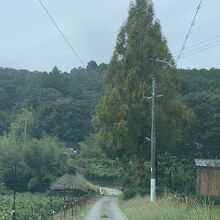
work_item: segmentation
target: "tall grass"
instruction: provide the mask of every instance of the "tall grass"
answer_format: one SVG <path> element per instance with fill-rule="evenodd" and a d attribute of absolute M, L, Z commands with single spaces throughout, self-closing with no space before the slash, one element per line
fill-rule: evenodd
<path fill-rule="evenodd" d="M 210 211 L 208 207 L 207 208 L 194 200 L 187 198 L 184 199 L 169 195 L 159 199 L 155 202 L 150 202 L 147 197 L 137 197 L 130 200 L 120 202 L 120 206 L 122 210 L 126 215 L 129 220 L 219 220 L 219 217 L 212 216 Z"/>

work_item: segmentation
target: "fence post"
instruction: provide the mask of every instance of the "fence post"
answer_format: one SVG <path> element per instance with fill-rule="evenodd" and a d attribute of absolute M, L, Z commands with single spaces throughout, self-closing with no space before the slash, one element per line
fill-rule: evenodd
<path fill-rule="evenodd" d="M 14 190 L 13 201 L 13 205 L 12 216 L 12 220 L 16 220 L 16 193 Z"/>
<path fill-rule="evenodd" d="M 51 214 L 52 220 L 53 220 L 53 200 L 51 194 L 50 196 L 50 204 L 51 208 L 50 206 L 51 210 Z"/>

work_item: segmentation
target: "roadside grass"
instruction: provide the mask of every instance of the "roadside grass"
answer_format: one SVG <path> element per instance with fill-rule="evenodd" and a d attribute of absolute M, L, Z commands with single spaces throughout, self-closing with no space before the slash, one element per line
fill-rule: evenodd
<path fill-rule="evenodd" d="M 218 206 L 213 206 L 215 207 L 211 207 L 210 211 L 211 215 L 210 213 L 211 219 L 213 218 L 216 219 L 220 219 L 220 207 Z"/>
<path fill-rule="evenodd" d="M 120 207 L 125 214 L 129 220 L 220 220 L 220 209 L 216 208 L 210 208 L 203 206 L 194 200 L 189 199 L 185 199 L 185 201 L 181 201 L 183 200 L 174 196 L 168 195 L 164 197 L 159 199 L 155 202 L 150 202 L 147 197 L 136 197 L 132 199 L 126 201 L 120 200 Z"/>

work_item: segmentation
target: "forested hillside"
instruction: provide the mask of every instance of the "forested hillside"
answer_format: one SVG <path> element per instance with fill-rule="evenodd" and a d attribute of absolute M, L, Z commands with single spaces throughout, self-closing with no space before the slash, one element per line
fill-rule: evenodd
<path fill-rule="evenodd" d="M 196 70 L 198 69 L 186 70 L 180 69 L 179 72 L 181 76 L 181 84 L 180 91 L 182 95 L 186 95 L 190 93 L 207 92 L 211 92 L 216 94 L 220 94 L 220 70 L 218 69 L 213 68 L 209 70 L 205 69 Z"/>
<path fill-rule="evenodd" d="M 103 83 L 104 73 L 108 66 L 104 64 L 97 66 L 96 62 L 89 62 L 87 69 L 73 69 L 70 73 L 62 72 L 56 67 L 49 73 L 45 72 L 32 72 L 25 70 L 18 70 L 6 68 L 0 68 L 0 135 L 8 131 L 11 123 L 15 119 L 17 114 L 22 112 L 23 107 L 33 111 L 35 115 L 35 127 L 33 133 L 34 137 L 39 137 L 45 134 L 57 136 L 62 141 L 73 146 L 77 146 L 84 138 L 88 134 L 93 131 L 91 119 L 95 111 L 95 107 L 98 101 L 101 97 L 103 93 Z M 207 70 L 203 69 L 199 70 L 194 69 L 192 70 L 178 70 L 181 76 L 180 87 L 180 91 L 188 103 L 189 98 L 197 94 L 197 99 L 200 92 L 205 92 L 207 97 L 211 92 L 217 96 L 220 94 L 220 70 L 216 69 Z"/>
<path fill-rule="evenodd" d="M 9 131 L 10 125 L 17 115 L 23 111 L 22 109 L 27 109 L 33 112 L 34 118 L 34 125 L 31 125 L 27 120 L 27 132 L 31 132 L 32 136 L 38 138 L 44 136 L 45 134 L 58 137 L 60 141 L 61 141 L 68 145 L 77 147 L 79 142 L 83 141 L 84 137 L 93 131 L 91 122 L 91 118 L 95 111 L 95 107 L 103 92 L 103 78 L 106 67 L 105 63 L 98 66 L 93 60 L 88 65 L 86 69 L 81 68 L 77 69 L 73 69 L 70 73 L 62 72 L 56 67 L 49 73 L 45 72 L 30 72 L 26 70 L 17 70 L 0 68 L 0 75 L 0 134 Z"/>
<path fill-rule="evenodd" d="M 73 69 L 70 73 L 62 72 L 56 67 L 49 73 L 43 72 L 30 72 L 26 70 L 17 70 L 5 68 L 0 68 L 0 129 L 1 135 L 8 133 L 9 137 L 1 136 L 1 144 L 4 151 L 2 163 L 5 163 L 5 167 L 10 167 L 10 161 L 13 157 L 13 153 L 16 153 L 16 148 L 11 151 L 10 147 L 16 137 L 20 137 L 19 143 L 29 146 L 29 150 L 22 153 L 23 160 L 33 170 L 32 174 L 23 173 L 24 167 L 20 169 L 18 173 L 21 177 L 21 184 L 28 185 L 28 189 L 35 189 L 38 182 L 34 177 L 39 176 L 43 178 L 50 176 L 49 173 L 36 173 L 36 163 L 27 159 L 33 157 L 34 147 L 40 145 L 39 154 L 43 153 L 52 158 L 66 158 L 58 149 L 59 143 L 49 138 L 43 139 L 48 136 L 56 136 L 65 146 L 74 147 L 81 150 L 80 156 L 75 161 L 75 165 L 84 167 L 87 176 L 95 181 L 97 180 L 106 181 L 111 180 L 113 182 L 118 174 L 125 184 L 131 184 L 132 180 L 130 178 L 135 171 L 135 166 L 131 162 L 127 165 L 127 173 L 120 169 L 116 173 L 110 165 L 113 161 L 107 159 L 97 146 L 97 142 L 98 138 L 93 135 L 86 139 L 94 130 L 91 120 L 95 113 L 96 106 L 103 94 L 103 84 L 105 72 L 107 68 L 106 64 L 98 65 L 93 61 L 88 64 L 87 69 Z M 159 150 L 158 161 L 158 174 L 160 185 L 166 185 L 181 190 L 191 181 L 191 188 L 193 185 L 194 171 L 192 166 L 194 158 L 218 158 L 220 155 L 219 147 L 220 133 L 220 128 L 219 124 L 220 118 L 219 110 L 220 102 L 220 70 L 216 69 L 204 70 L 179 70 L 180 78 L 180 92 L 178 97 L 187 107 L 192 112 L 190 125 L 186 126 L 184 134 L 176 138 L 172 145 L 164 151 Z M 13 169 L 5 172 L 4 180 L 9 187 L 11 185 Z M 54 172 L 55 176 L 59 176 L 65 169 L 57 160 L 57 168 Z M 48 161 L 42 157 L 42 161 L 47 161 L 46 167 L 49 171 L 52 161 Z M 24 143 L 26 137 L 25 136 L 38 139 Z M 145 162 L 146 174 L 149 170 L 149 163 Z M 164 137 L 159 135 L 159 136 L 158 148 Z M 149 158 L 149 150 L 144 152 L 145 158 Z M 57 154 L 50 154 L 50 150 L 54 148 Z M 149 175 L 145 177 L 146 184 L 148 181 Z M 176 176 L 170 180 L 169 175 Z M 151 110 L 146 106 L 147 113 Z M 145 142 L 143 148 L 149 145 Z M 43 189 L 38 184 L 38 190 Z M 163 173 L 170 173 L 165 177 Z M 65 164 L 66 159 L 63 159 L 63 165 Z M 173 109 L 172 114 L 177 110 Z M 51 181 L 55 178 L 51 176 Z M 114 154 L 110 157 L 114 158 Z M 149 77 L 149 84 L 151 80 Z"/>
<path fill-rule="evenodd" d="M 220 144 L 220 111 L 219 113 L 220 105 L 220 70 L 213 68 L 209 70 L 204 69 L 198 70 L 195 69 L 191 70 L 179 70 L 181 77 L 181 83 L 180 90 L 183 97 L 183 102 L 193 111 L 194 115 L 192 123 L 187 135 L 186 140 L 187 146 L 195 146 L 187 153 L 187 157 L 194 158 L 207 158 L 211 159 L 220 157 L 220 152 L 219 148 Z M 185 153 L 179 153 L 186 157 Z"/>

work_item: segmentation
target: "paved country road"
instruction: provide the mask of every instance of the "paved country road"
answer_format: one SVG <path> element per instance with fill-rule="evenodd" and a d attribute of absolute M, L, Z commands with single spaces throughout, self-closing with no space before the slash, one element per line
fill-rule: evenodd
<path fill-rule="evenodd" d="M 102 219 L 111 220 L 127 220 L 127 219 L 121 211 L 118 206 L 118 197 L 120 193 L 120 191 L 118 190 L 107 188 L 103 188 L 105 191 L 107 195 L 101 199 L 97 202 L 95 204 L 88 213 L 84 220 L 104 220 Z"/>

